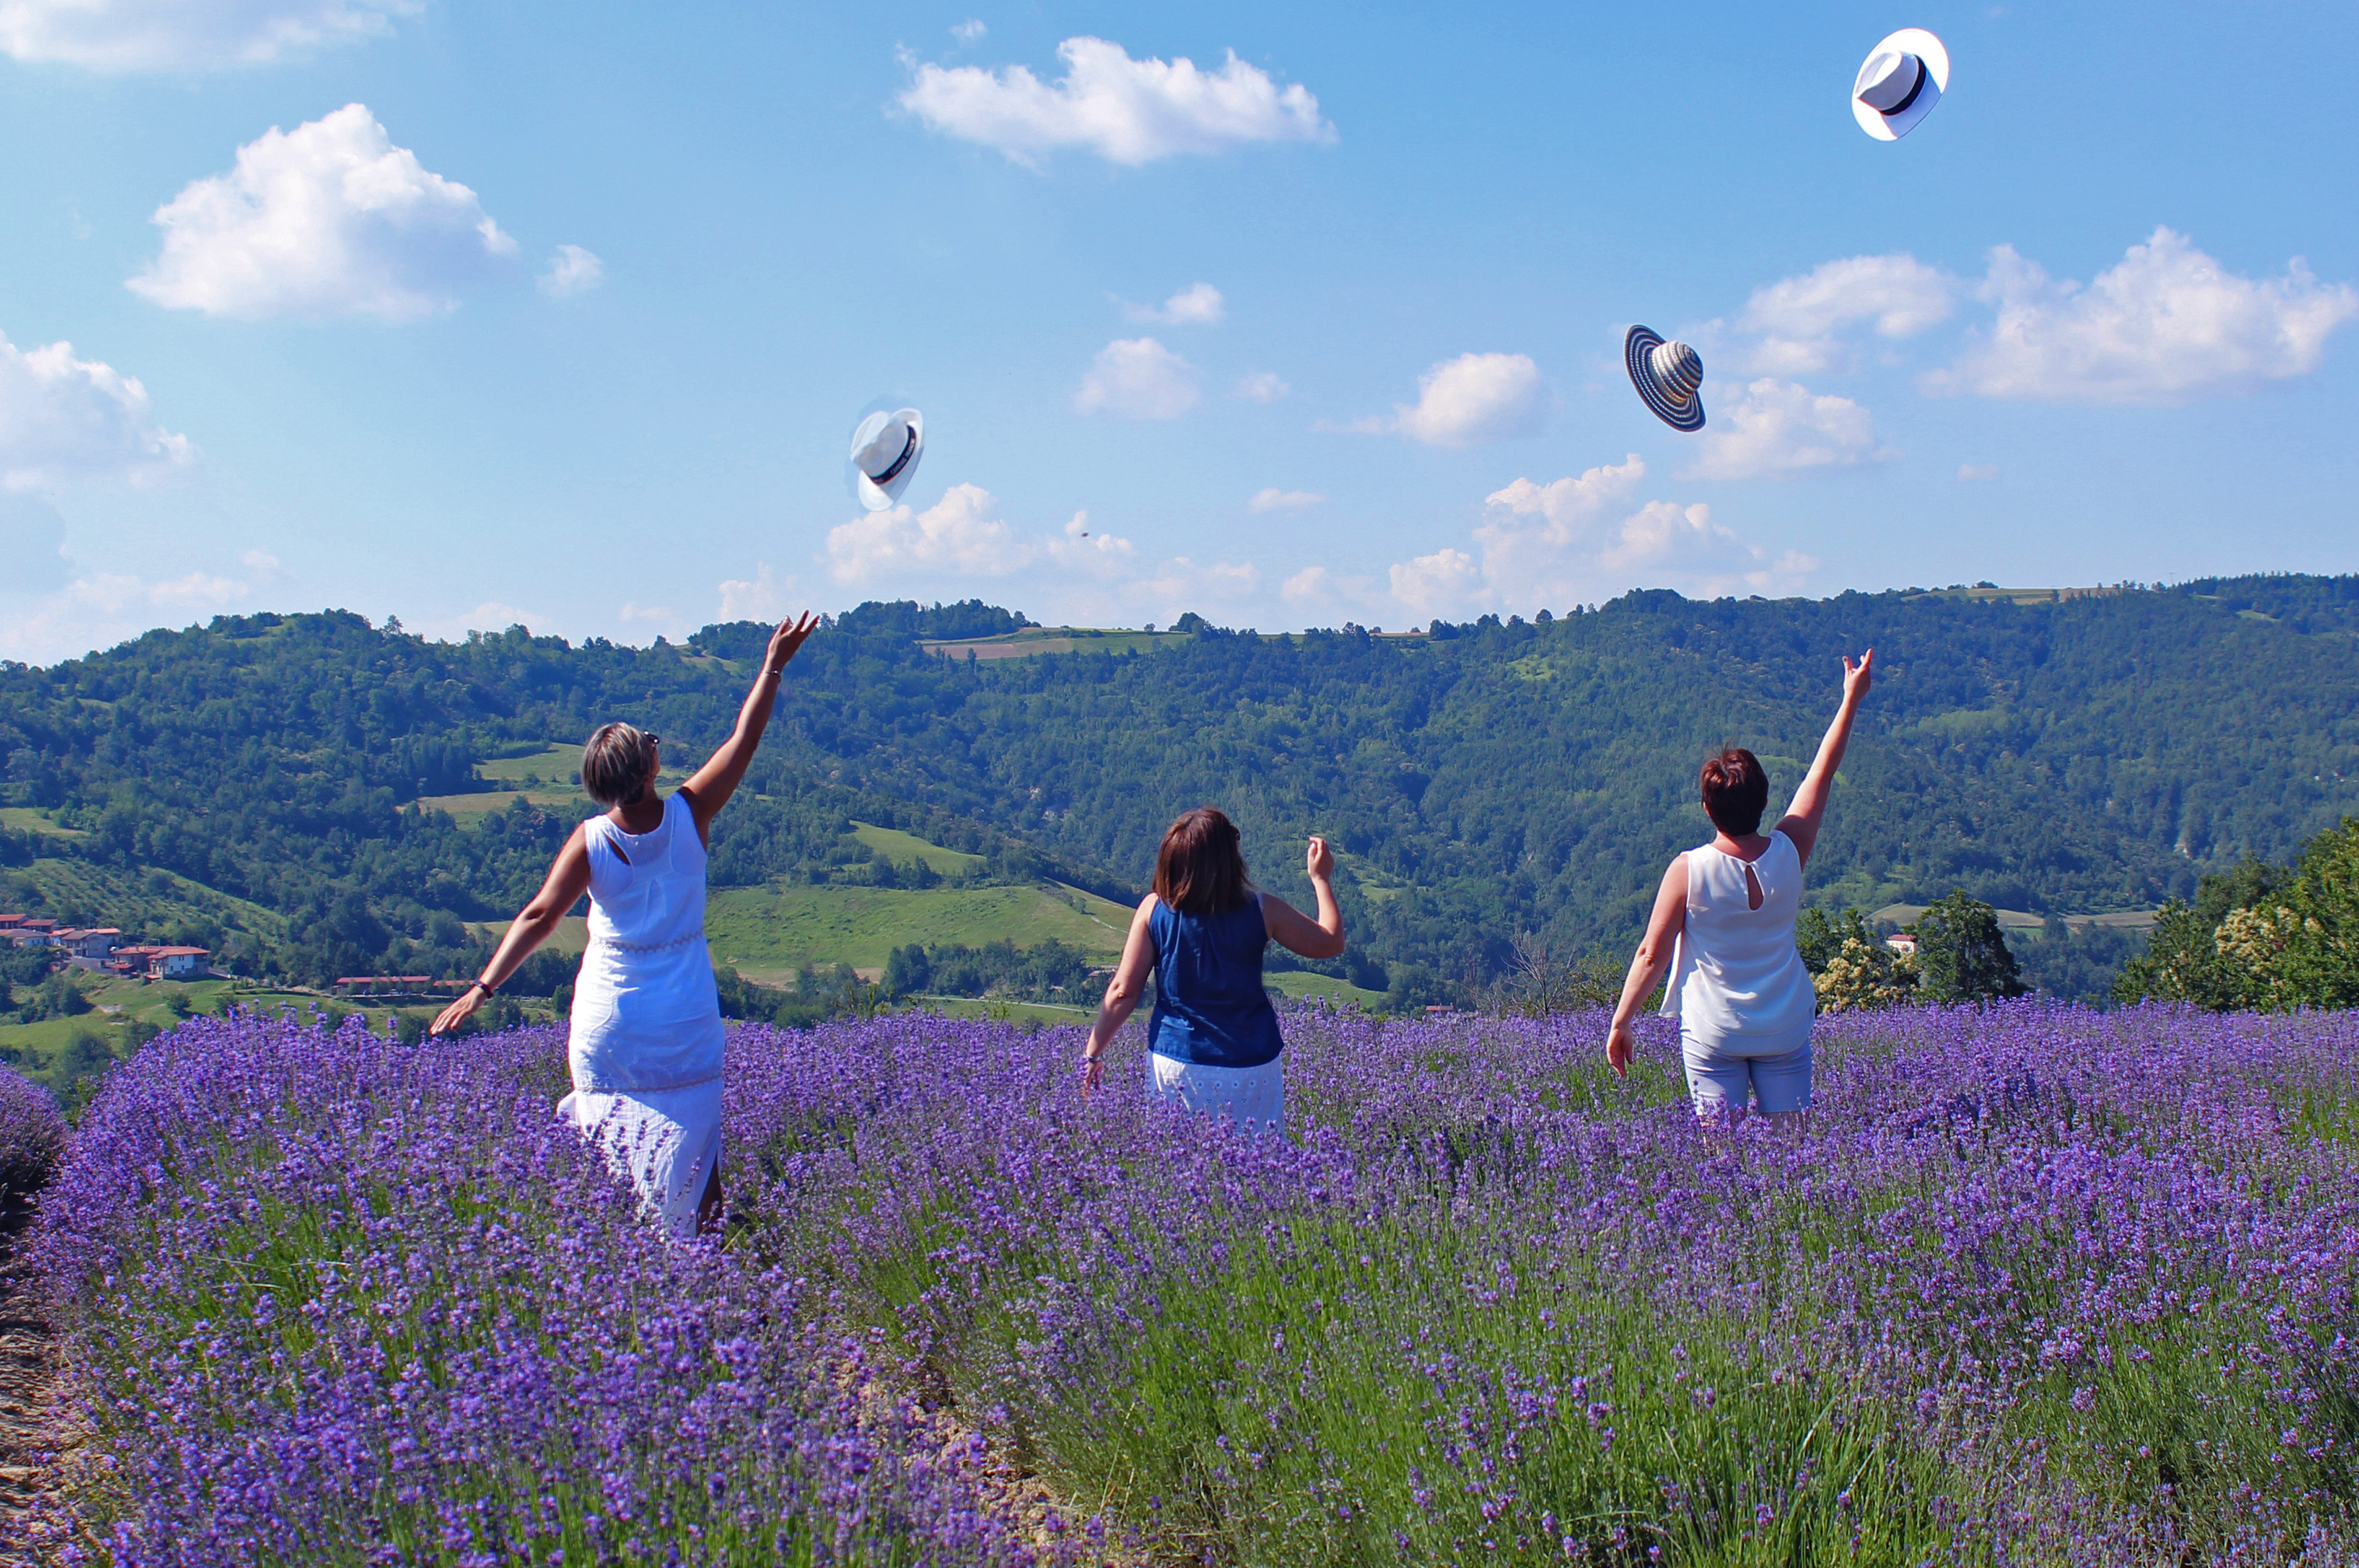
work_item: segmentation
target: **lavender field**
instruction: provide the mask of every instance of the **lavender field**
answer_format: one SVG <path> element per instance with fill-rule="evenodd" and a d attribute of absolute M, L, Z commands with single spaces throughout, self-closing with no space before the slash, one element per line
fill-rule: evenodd
<path fill-rule="evenodd" d="M 117 1072 L 81 1122 L 35 1237 L 88 1440 L 73 1466 L 85 1520 L 66 1560 L 130 1563 L 2340 1563 L 2358 1558 L 2359 1023 L 2347 1017 L 2235 1018 L 2023 1006 L 1822 1019 L 1820 1107 L 1800 1135 L 1695 1126 L 1662 1038 L 1625 1083 L 1602 1072 L 1602 1017 L 1386 1022 L 1308 1011 L 1288 1015 L 1290 1138 L 1256 1142 L 1145 1107 L 1135 1040 L 1094 1101 L 1074 1089 L 1075 1035 L 918 1017 L 734 1036 L 729 1091 L 732 1225 L 724 1247 L 671 1249 L 634 1223 L 628 1199 L 549 1118 L 562 1084 L 561 1040 L 538 1031 L 424 1049 L 259 1019 L 188 1024 Z"/>

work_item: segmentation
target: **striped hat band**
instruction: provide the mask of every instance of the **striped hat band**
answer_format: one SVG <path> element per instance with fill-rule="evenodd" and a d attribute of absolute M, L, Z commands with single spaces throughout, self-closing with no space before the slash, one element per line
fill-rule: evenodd
<path fill-rule="evenodd" d="M 1654 345 L 1647 356 L 1648 367 L 1659 393 L 1675 406 L 1683 407 L 1694 400 L 1700 389 L 1702 375 L 1701 357 L 1694 349 L 1681 342 L 1671 341 Z"/>

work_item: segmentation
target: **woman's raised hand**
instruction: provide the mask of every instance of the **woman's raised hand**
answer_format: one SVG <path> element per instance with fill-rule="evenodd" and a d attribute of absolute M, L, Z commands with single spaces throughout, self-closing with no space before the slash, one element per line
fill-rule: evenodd
<path fill-rule="evenodd" d="M 1335 865 L 1332 852 L 1324 837 L 1313 835 L 1308 842 L 1306 860 L 1307 874 L 1313 882 L 1328 880 L 1331 877 Z"/>
<path fill-rule="evenodd" d="M 771 635 L 765 657 L 764 670 L 773 672 L 782 671 L 819 624 L 817 612 L 805 612 L 781 622 Z"/>
<path fill-rule="evenodd" d="M 1855 704 L 1866 695 L 1872 684 L 1872 661 L 1874 649 L 1870 648 L 1855 661 L 1844 655 L 1843 700 L 1848 703 Z"/>

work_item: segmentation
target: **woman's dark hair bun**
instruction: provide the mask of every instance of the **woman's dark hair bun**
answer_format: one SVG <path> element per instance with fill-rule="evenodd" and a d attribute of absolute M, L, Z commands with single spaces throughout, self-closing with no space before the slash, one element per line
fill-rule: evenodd
<path fill-rule="evenodd" d="M 1757 757 L 1747 749 L 1731 746 L 1704 762 L 1701 768 L 1701 792 L 1703 808 L 1716 828 L 1734 838 L 1757 833 L 1767 803 L 1768 779 Z"/>

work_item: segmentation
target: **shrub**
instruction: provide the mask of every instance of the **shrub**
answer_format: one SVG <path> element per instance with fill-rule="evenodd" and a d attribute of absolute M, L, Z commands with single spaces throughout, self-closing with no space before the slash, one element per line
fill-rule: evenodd
<path fill-rule="evenodd" d="M 0 1204 L 27 1197 L 49 1184 L 63 1155 L 66 1131 L 54 1100 L 47 1091 L 7 1068 L 0 1067 Z"/>

